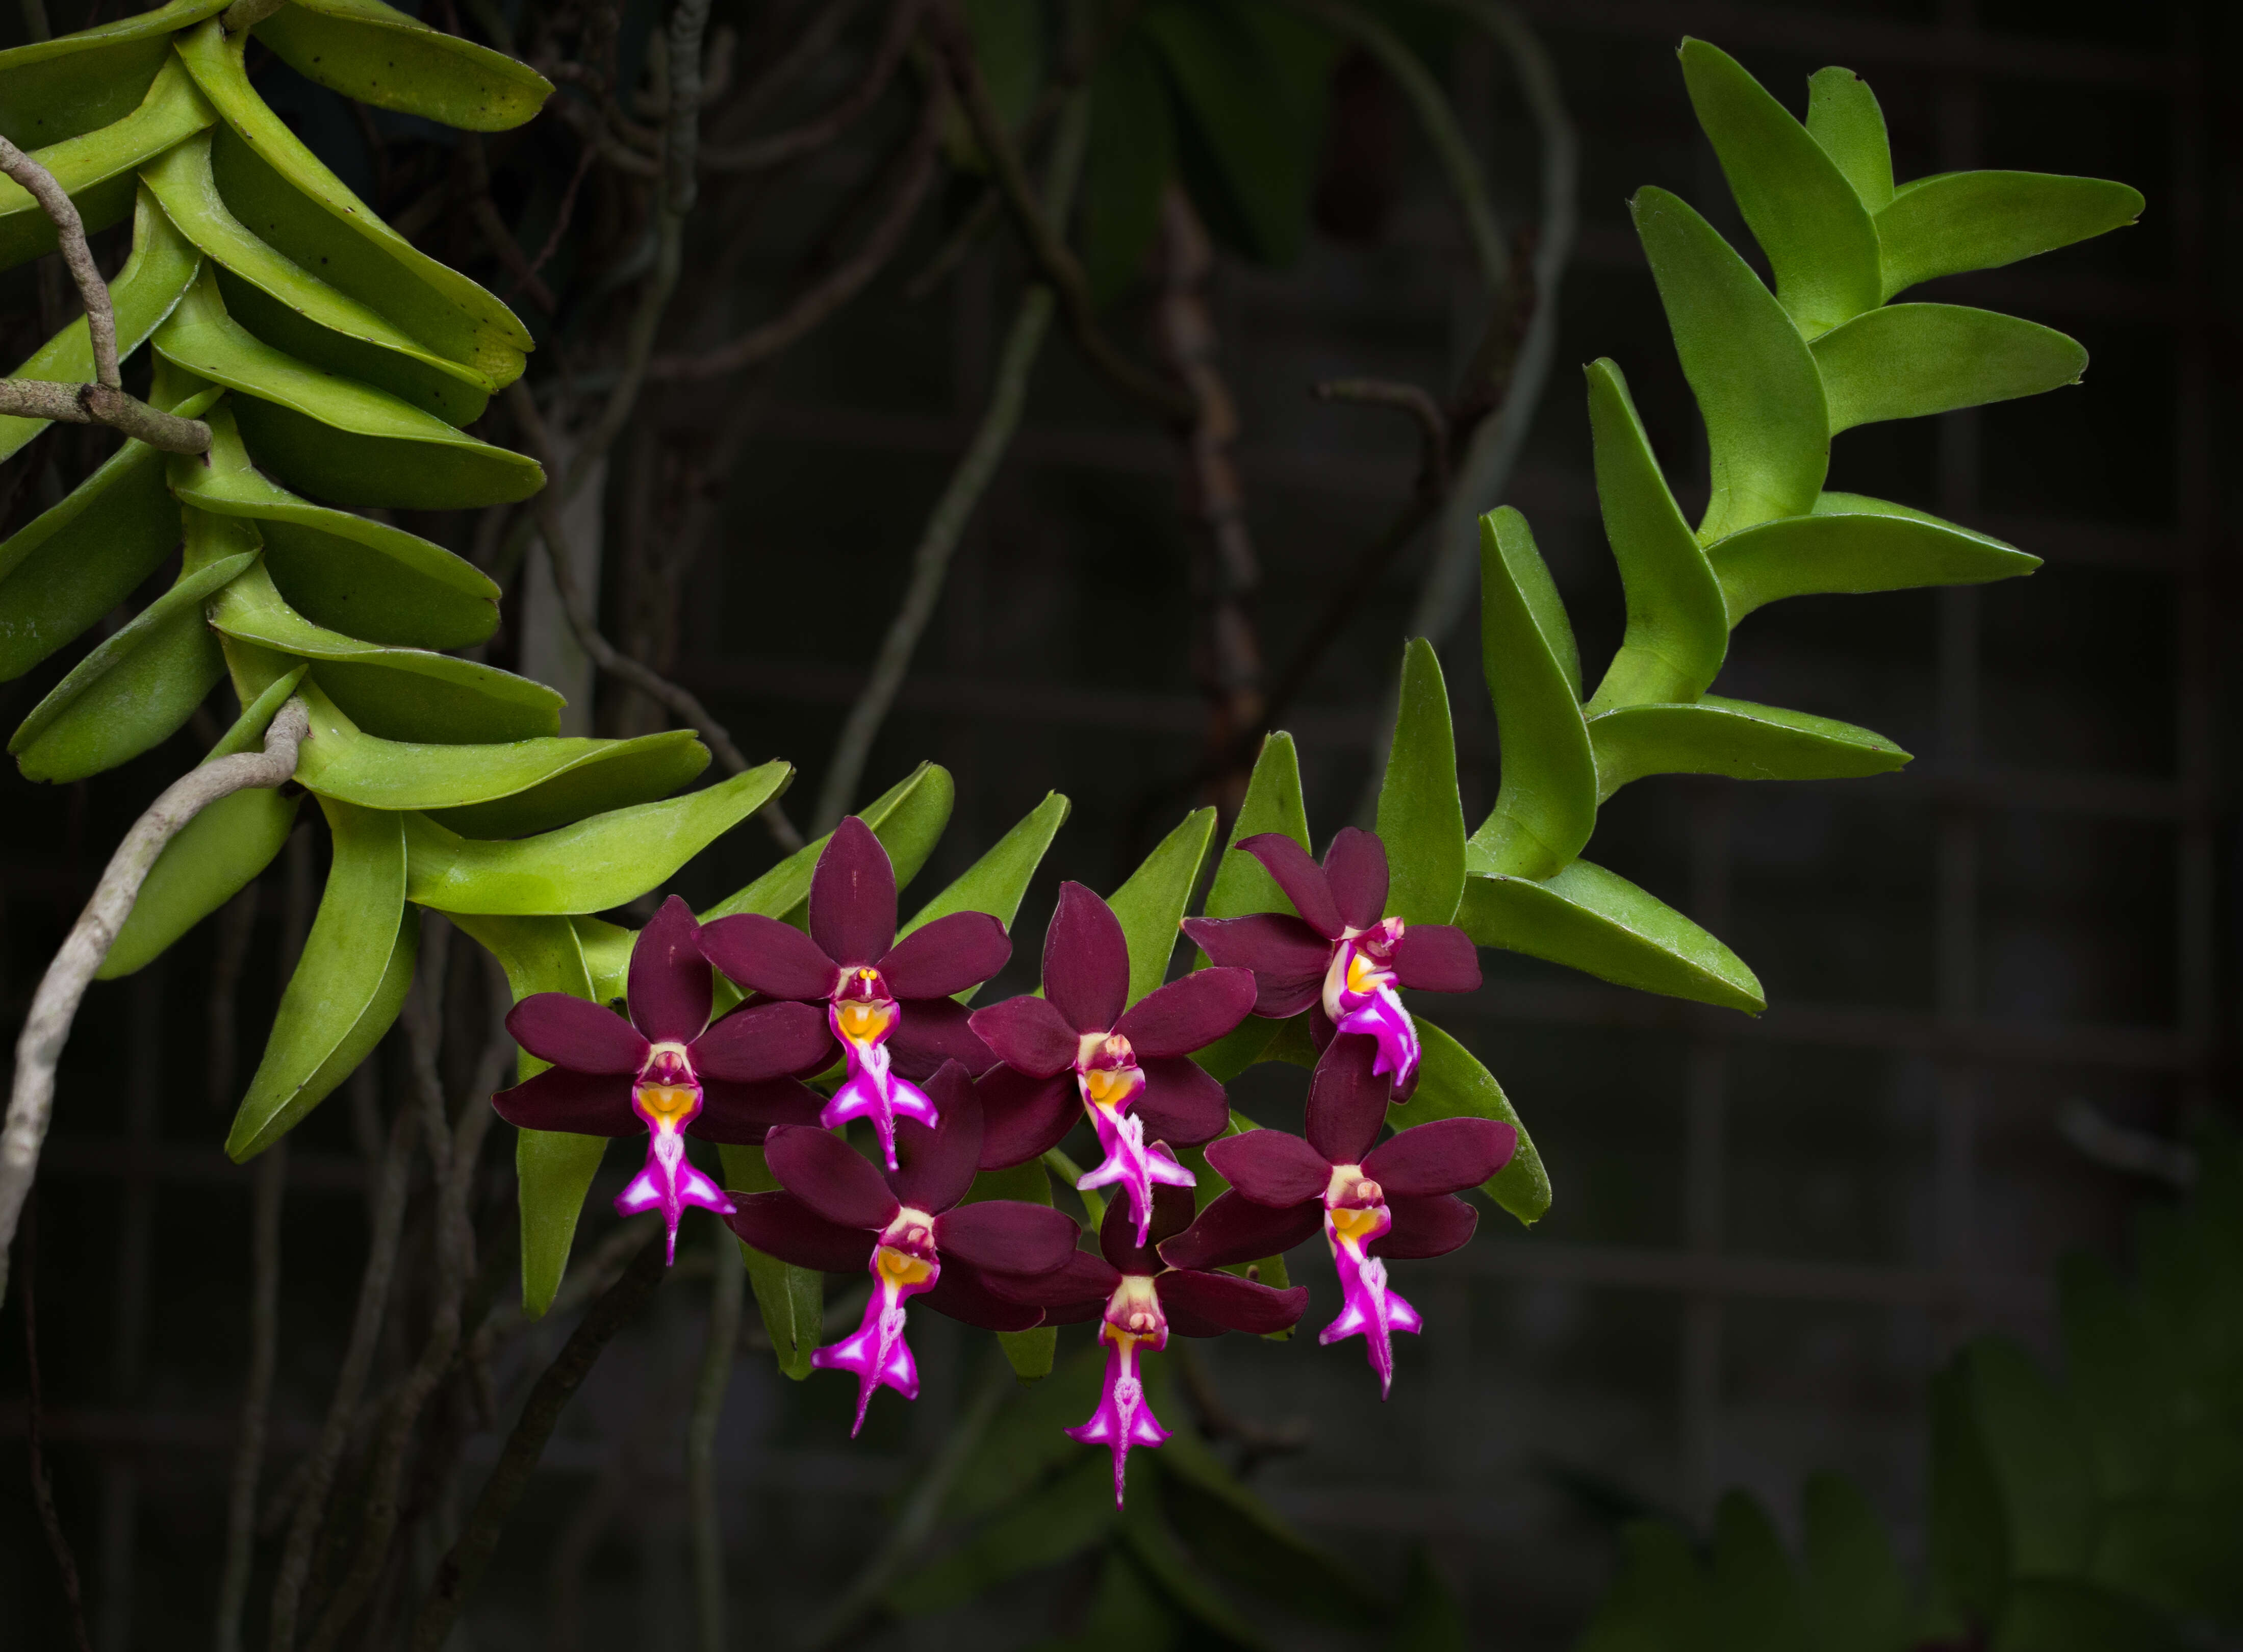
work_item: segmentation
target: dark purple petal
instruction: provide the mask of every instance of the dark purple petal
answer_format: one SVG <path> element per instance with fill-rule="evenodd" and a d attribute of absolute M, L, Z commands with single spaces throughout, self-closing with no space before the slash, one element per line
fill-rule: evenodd
<path fill-rule="evenodd" d="M 925 1082 L 924 1089 L 937 1109 L 939 1125 L 932 1129 L 914 1119 L 900 1118 L 896 1124 L 899 1169 L 886 1178 L 899 1202 L 930 1214 L 946 1210 L 967 1195 L 979 1168 L 984 1137 L 983 1108 L 971 1080 L 962 1067 L 947 1062 Z"/>
<path fill-rule="evenodd" d="M 1311 1082 L 1305 1117 L 1305 1135 L 1310 1143 L 1332 1164 L 1359 1163 L 1374 1145 L 1385 1116 L 1391 1092 L 1389 1078 L 1371 1073 L 1377 1049 L 1377 1041 L 1368 1035 L 1348 1035 L 1333 1037 L 1319 1060 Z"/>
<path fill-rule="evenodd" d="M 885 1229 L 900 1206 L 877 1169 L 838 1136 L 817 1128 L 789 1127 L 772 1130 L 765 1143 L 766 1163 L 785 1189 L 825 1219 L 846 1226 L 878 1231 Z"/>
<path fill-rule="evenodd" d="M 1258 993 L 1253 1014 L 1273 1019 L 1286 1019 L 1317 1001 L 1330 961 L 1333 944 L 1298 918 L 1284 914 L 1263 914 L 1231 919 L 1186 919 L 1183 930 L 1216 965 L 1242 967 L 1253 970 Z"/>
<path fill-rule="evenodd" d="M 976 1077 L 998 1063 L 998 1056 L 972 1029 L 968 1008 L 947 997 L 900 1001 L 899 1022 L 886 1043 L 895 1071 L 915 1081 L 929 1076 L 946 1061 L 957 1061 Z"/>
<path fill-rule="evenodd" d="M 1011 943 L 1000 922 L 990 914 L 969 911 L 953 914 L 934 920 L 903 939 L 878 962 L 891 995 L 898 998 L 940 999 L 979 985 L 996 974 L 1010 958 Z"/>
<path fill-rule="evenodd" d="M 1303 1138 L 1274 1129 L 1258 1129 L 1209 1142 L 1205 1151 L 1209 1163 L 1245 1198 L 1267 1206 L 1284 1207 L 1322 1197 L 1330 1183 L 1331 1164 Z"/>
<path fill-rule="evenodd" d="M 650 1044 L 624 1018 L 603 1006 L 562 993 L 540 993 L 517 1002 L 505 1018 L 508 1031 L 521 1047 L 537 1058 L 582 1074 L 637 1075 L 646 1060 Z"/>
<path fill-rule="evenodd" d="M 1281 1291 L 1228 1273 L 1180 1270 L 1162 1277 L 1157 1287 L 1164 1309 L 1171 1304 L 1196 1318 L 1231 1330 L 1262 1335 L 1284 1329 L 1297 1321 L 1308 1303 L 1308 1291 L 1303 1286 Z"/>
<path fill-rule="evenodd" d="M 1043 961 L 1043 986 L 1047 999 L 1077 1033 L 1105 1033 L 1114 1028 L 1126 1005 L 1131 966 L 1125 934 L 1107 904 L 1086 886 L 1070 881 L 1061 883 L 1056 908 L 1047 930 Z"/>
<path fill-rule="evenodd" d="M 1234 1191 L 1220 1195 L 1200 1214 L 1189 1228 L 1160 1245 L 1161 1258 L 1172 1267 L 1199 1269 L 1223 1267 L 1279 1255 L 1315 1235 L 1322 1228 L 1322 1202 L 1315 1198 L 1282 1209 L 1250 1202 Z"/>
<path fill-rule="evenodd" d="M 835 829 L 815 868 L 808 900 L 808 934 L 834 962 L 845 968 L 875 964 L 894 945 L 896 887 L 891 859 L 872 830 L 858 817 L 849 816 Z"/>
<path fill-rule="evenodd" d="M 1013 1332 L 1032 1328 L 1044 1318 L 1039 1309 L 1000 1298 L 989 1289 L 982 1274 L 967 1264 L 946 1259 L 937 1281 L 921 1298 L 930 1308 L 967 1324 L 993 1331 Z"/>
<path fill-rule="evenodd" d="M 1215 967 L 1191 974 L 1151 992 L 1124 1013 L 1114 1030 L 1128 1039 L 1139 1060 L 1185 1055 L 1213 1043 L 1236 1028 L 1254 1008 L 1257 993 L 1250 970 Z"/>
<path fill-rule="evenodd" d="M 1371 1255 L 1395 1259 L 1439 1257 L 1458 1249 L 1470 1240 L 1477 1225 L 1478 1213 L 1468 1202 L 1451 1195 L 1421 1198 L 1397 1197 L 1386 1201 L 1393 1222 L 1389 1232 L 1366 1247 Z"/>
<path fill-rule="evenodd" d="M 778 920 L 763 914 L 744 914 L 720 918 L 702 927 L 700 940 L 703 954 L 723 974 L 744 990 L 773 998 L 810 1001 L 827 1000 L 835 988 L 839 968 L 807 934 Z"/>
<path fill-rule="evenodd" d="M 1452 1118 L 1415 1125 L 1397 1134 L 1373 1150 L 1361 1163 L 1365 1175 L 1378 1183 L 1389 1198 L 1449 1195 L 1482 1183 L 1507 1164 L 1517 1146 L 1517 1130 L 1510 1124 L 1477 1118 Z"/>
<path fill-rule="evenodd" d="M 1007 1066 L 991 1070 L 977 1086 L 984 1113 L 983 1169 L 1000 1169 L 1026 1162 L 1058 1145 L 1082 1115 L 1078 1089 L 1072 1072 L 1040 1078 Z"/>
<path fill-rule="evenodd" d="M 1166 1265 L 1156 1253 L 1159 1244 L 1189 1226 L 1196 1213 L 1191 1189 L 1156 1183 L 1153 1189 L 1153 1208 L 1148 1243 L 1142 1250 L 1135 1243 L 1137 1226 L 1129 1197 L 1110 1199 L 1099 1233 L 1100 1250 L 1108 1262 L 1122 1271 L 1149 1275 L 1161 1273 Z"/>
<path fill-rule="evenodd" d="M 832 1038 L 824 1008 L 804 1002 L 780 1001 L 744 1006 L 721 1017 L 688 1047 L 697 1075 L 748 1084 L 780 1076 L 816 1071 L 825 1063 Z"/>
<path fill-rule="evenodd" d="M 664 902 L 637 936 L 629 963 L 627 996 L 632 1022 L 650 1042 L 687 1042 L 696 1038 L 709 1023 L 713 989 L 711 966 L 698 946 L 698 925 L 684 900 L 674 894 Z"/>
<path fill-rule="evenodd" d="M 1045 1309 L 1047 1320 L 1057 1323 L 1089 1316 L 1070 1311 L 1087 1303 L 1101 1308 L 1120 1280 L 1120 1271 L 1100 1256 L 1078 1250 L 1072 1252 L 1060 1269 L 1038 1276 L 1015 1276 L 984 1270 L 984 1283 L 1001 1298 Z"/>
<path fill-rule="evenodd" d="M 686 1127 L 687 1133 L 702 1139 L 729 1144 L 762 1144 L 768 1128 L 779 1125 L 816 1125 L 824 1105 L 824 1098 L 799 1081 L 785 1077 L 745 1083 L 711 1079 L 704 1081 L 703 1109 Z"/>
<path fill-rule="evenodd" d="M 1328 849 L 1324 862 L 1326 882 L 1341 920 L 1351 928 L 1366 931 L 1382 920 L 1389 890 L 1389 870 L 1386 849 L 1376 834 L 1351 826 L 1341 829 Z"/>
<path fill-rule="evenodd" d="M 1072 1218 L 1051 1207 L 1010 1200 L 990 1200 L 959 1206 L 938 1215 L 934 1226 L 935 1242 L 946 1264 L 953 1255 L 974 1266 L 1022 1276 L 1045 1275 L 1064 1265 L 1074 1254 L 1080 1231 Z"/>
<path fill-rule="evenodd" d="M 1047 1001 L 1024 995 L 971 1013 L 970 1028 L 1001 1062 L 1021 1072 L 1039 1078 L 1069 1070 L 1074 1062 L 1081 1040 L 1062 1015 Z"/>
<path fill-rule="evenodd" d="M 1339 940 L 1344 927 L 1324 870 L 1297 842 L 1281 833 L 1261 833 L 1243 840 L 1236 847 L 1256 857 L 1271 874 L 1306 924 L 1329 940 Z"/>
<path fill-rule="evenodd" d="M 827 1221 L 788 1192 L 731 1193 L 736 1210 L 723 1219 L 740 1239 L 758 1251 L 798 1266 L 827 1271 L 859 1271 L 866 1267 L 875 1244 L 875 1236 L 860 1228 L 841 1225 Z"/>
<path fill-rule="evenodd" d="M 1481 986 L 1482 976 L 1475 945 L 1461 928 L 1448 925 L 1408 926 L 1394 951 L 1393 964 L 1398 979 L 1404 987 L 1421 990 L 1456 993 L 1474 991 Z"/>
<path fill-rule="evenodd" d="M 1227 1099 L 1223 1085 L 1187 1057 L 1169 1057 L 1142 1062 L 1147 1082 L 1131 1109 L 1143 1121 L 1148 1141 L 1163 1141 L 1178 1149 L 1199 1145 L 1222 1133 L 1229 1123 Z"/>
<path fill-rule="evenodd" d="M 645 1125 L 631 1105 L 633 1081 L 623 1075 L 583 1074 L 557 1065 L 493 1097 L 493 1105 L 502 1118 L 522 1128 L 619 1137 L 643 1131 Z"/>

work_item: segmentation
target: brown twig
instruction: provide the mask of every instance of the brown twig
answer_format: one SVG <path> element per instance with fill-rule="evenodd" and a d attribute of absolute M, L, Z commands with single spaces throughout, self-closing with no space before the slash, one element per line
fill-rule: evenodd
<path fill-rule="evenodd" d="M 746 172 L 769 168 L 832 142 L 879 99 L 902 61 L 926 0 L 893 0 L 887 23 L 863 78 L 825 111 L 786 131 L 738 144 L 709 146 L 700 160 L 705 169 L 720 172 Z"/>
<path fill-rule="evenodd" d="M 42 1527 L 59 1573 L 75 1644 L 79 1652 L 91 1652 L 91 1642 L 84 1615 L 80 1579 L 74 1554 L 61 1525 L 44 1455 L 43 1392 L 37 1337 L 35 1287 L 37 1206 L 27 1211 L 24 1225 L 24 1268 L 20 1300 L 26 1352 L 26 1432 L 31 1490 Z"/>
<path fill-rule="evenodd" d="M 799 78 L 808 67 L 822 59 L 862 4 L 863 0 L 825 0 L 811 9 L 811 19 L 794 40 L 758 79 L 745 86 L 734 102 L 729 116 L 735 121 L 745 121 Z"/>
<path fill-rule="evenodd" d="M 505 224 L 492 197 L 488 160 L 479 133 L 463 133 L 460 145 L 460 156 L 467 172 L 470 211 L 491 252 L 515 278 L 515 291 L 526 293 L 548 316 L 557 313 L 558 301 L 549 287 L 538 276 L 512 231 Z"/>
<path fill-rule="evenodd" d="M 121 388 L 114 310 L 106 284 L 93 259 L 77 207 L 51 172 L 7 139 L 0 137 L 0 171 L 31 194 L 55 227 L 60 253 L 84 304 L 97 383 L 113 390 Z"/>
<path fill-rule="evenodd" d="M 1389 408 L 1405 413 L 1418 424 L 1421 440 L 1421 472 L 1418 485 L 1421 489 L 1445 489 L 1448 472 L 1449 418 L 1435 397 L 1419 386 L 1407 382 L 1366 378 L 1347 378 L 1320 381 L 1312 389 L 1318 400 Z"/>
<path fill-rule="evenodd" d="M 553 226 L 535 256 L 529 260 L 526 276 L 517 280 L 510 293 L 520 293 L 526 279 L 535 277 L 557 252 L 572 219 L 580 190 L 597 152 L 595 147 L 587 144 L 580 149 L 579 158 L 561 199 Z"/>

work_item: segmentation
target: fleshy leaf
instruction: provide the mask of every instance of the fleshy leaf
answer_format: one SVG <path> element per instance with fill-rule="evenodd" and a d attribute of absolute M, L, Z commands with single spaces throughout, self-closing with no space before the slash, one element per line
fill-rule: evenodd
<path fill-rule="evenodd" d="M 1473 1055 L 1444 1030 L 1421 1016 L 1417 1019 L 1422 1052 L 1418 1087 L 1409 1102 L 1390 1106 L 1389 1121 L 1398 1129 L 1441 1119 L 1458 1117 L 1484 1118 L 1511 1125 L 1518 1133 L 1517 1147 L 1508 1163 L 1482 1186 L 1481 1191 L 1524 1224 L 1531 1225 L 1546 1213 L 1553 1197 L 1550 1179 L 1527 1131 L 1495 1077 Z"/>
<path fill-rule="evenodd" d="M 741 1242 L 740 1248 L 762 1319 L 780 1371 L 796 1381 L 806 1379 L 812 1369 L 811 1362 L 822 1338 L 824 1276 L 816 1271 L 785 1264 Z M 762 1149 L 752 1145 L 718 1144 L 726 1189 L 755 1193 L 775 1190 L 780 1184 L 768 1169 Z"/>
<path fill-rule="evenodd" d="M 1807 131 L 1838 167 L 1869 212 L 1876 214 L 1891 201 L 1895 190 L 1889 135 L 1880 105 L 1870 86 L 1849 69 L 1829 66 L 1810 76 Z"/>
<path fill-rule="evenodd" d="M 2064 334 L 2018 318 L 1968 307 L 1932 304 L 1899 304 L 1871 311 L 1816 340 L 1812 350 L 1825 388 L 1830 434 L 1871 422 L 1922 416 L 2038 394 L 2079 381 L 2088 362 L 2086 350 Z"/>
<path fill-rule="evenodd" d="M 1236 846 L 1245 839 L 1265 833 L 1282 833 L 1311 851 L 1296 748 L 1291 735 L 1281 731 L 1266 736 L 1223 854 L 1220 858 L 1202 908 L 1206 917 L 1226 918 L 1257 913 L 1293 913 L 1292 905 L 1260 861 Z"/>
<path fill-rule="evenodd" d="M 1896 771 L 1910 761 L 1910 754 L 1879 735 L 1855 725 L 1796 711 L 1708 695 L 1694 704 L 1634 705 L 1591 718 L 1588 727 L 1597 765 L 1600 801 L 1637 778 L 1660 773 L 1715 773 L 1738 779 L 1822 779 L 1859 777 Z"/>
<path fill-rule="evenodd" d="M 1027 888 L 1071 808 L 1068 797 L 1053 792 L 970 867 L 927 903 L 899 930 L 899 941 L 938 919 L 963 910 L 989 913 L 1010 930 Z M 960 1001 L 970 1001 L 977 988 L 960 995 Z"/>
<path fill-rule="evenodd" d="M 536 114 L 553 87 L 534 70 L 498 51 L 438 30 L 377 0 L 294 0 L 255 25 L 256 37 L 299 73 L 359 102 L 472 131 L 502 131 L 521 125 Z"/>
<path fill-rule="evenodd" d="M 1405 644 L 1395 728 L 1377 804 L 1377 831 L 1386 850 L 1390 878 L 1387 913 L 1409 924 L 1445 924 L 1452 921 L 1462 893 L 1465 836 L 1451 710 L 1438 652 L 1426 638 L 1412 638 Z"/>
<path fill-rule="evenodd" d="M 1886 1532 L 1862 1492 L 1841 1476 L 1824 1472 L 1809 1478 L 1803 1498 L 1802 1599 L 1810 1644 L 1838 1652 L 1876 1652 L 1911 1644 L 1915 1610 L 1908 1579 L 1896 1561 Z"/>
<path fill-rule="evenodd" d="M 29 152 L 108 126 L 129 116 L 143 99 L 158 72 L 170 58 L 172 34 L 224 10 L 228 0 L 171 0 L 172 3 L 71 33 L 0 51 L 0 132 Z"/>
<path fill-rule="evenodd" d="M 954 800 L 954 784 L 947 770 L 931 763 L 922 763 L 908 776 L 857 813 L 890 854 L 899 891 L 907 887 L 928 860 L 948 820 Z M 831 833 L 812 841 L 730 897 L 699 915 L 704 924 L 735 913 L 758 913 L 800 926 L 805 920 L 809 891 L 813 871 Z"/>
<path fill-rule="evenodd" d="M 1930 586 L 1986 583 L 2030 573 L 2042 560 L 1992 537 L 1900 505 L 1849 494 L 1829 493 L 1817 500 L 1813 514 L 1761 523 L 1708 548 L 1708 556 L 1721 584 L 1732 627 L 1756 608 L 1782 598 L 1809 594 L 1883 591 Z"/>
<path fill-rule="evenodd" d="M 1212 807 L 1194 810 L 1153 850 L 1110 898 L 1108 903 L 1120 923 L 1128 943 L 1131 964 L 1128 1001 L 1133 1003 L 1162 984 L 1181 934 L 1180 925 L 1197 882 L 1216 828 L 1216 813 Z"/>
<path fill-rule="evenodd" d="M 2009 171 L 1976 171 L 1926 178 L 1903 186 L 1874 219 L 1881 246 L 1883 293 L 1888 299 L 1923 280 L 1947 274 L 1997 267 L 2132 224 L 2145 204 L 2140 192 L 2123 183 L 2087 178 Z"/>

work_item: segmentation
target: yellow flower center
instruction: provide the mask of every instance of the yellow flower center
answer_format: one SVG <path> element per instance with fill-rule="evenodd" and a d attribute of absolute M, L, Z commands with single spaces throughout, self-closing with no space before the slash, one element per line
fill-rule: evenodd
<path fill-rule="evenodd" d="M 641 1109 L 667 1129 L 673 1129 L 693 1110 L 696 1097 L 693 1089 L 682 1086 L 650 1084 L 639 1087 L 638 1098 Z"/>
<path fill-rule="evenodd" d="M 903 1287 L 926 1283 L 933 1274 L 933 1265 L 930 1261 L 884 1244 L 877 1247 L 873 1262 L 874 1269 L 881 1279 L 895 1286 Z"/>
<path fill-rule="evenodd" d="M 1351 954 L 1347 968 L 1347 989 L 1352 993 L 1369 994 L 1379 984 L 1379 977 L 1383 973 L 1358 949 Z"/>
<path fill-rule="evenodd" d="M 1377 1237 L 1385 1214 L 1382 1207 L 1338 1208 L 1328 1211 L 1328 1218 L 1336 1237 L 1359 1244 Z"/>
<path fill-rule="evenodd" d="M 1088 1099 L 1095 1105 L 1110 1108 L 1120 1105 L 1126 1101 L 1135 1088 L 1135 1072 L 1131 1069 L 1095 1069 L 1081 1076 L 1083 1089 Z"/>
<path fill-rule="evenodd" d="M 875 1043 L 889 1031 L 895 1019 L 896 1008 L 892 1000 L 872 1002 L 847 1001 L 836 1007 L 836 1021 L 842 1036 L 859 1044 Z"/>

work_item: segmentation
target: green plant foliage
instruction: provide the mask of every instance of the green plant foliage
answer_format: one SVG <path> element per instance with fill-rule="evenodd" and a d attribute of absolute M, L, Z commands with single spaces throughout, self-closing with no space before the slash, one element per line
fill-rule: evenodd
<path fill-rule="evenodd" d="M 1530 1225 L 1546 1213 L 1553 1197 L 1549 1177 L 1526 1129 L 1493 1075 L 1450 1035 L 1421 1017 L 1418 1022 L 1423 1053 L 1418 1088 L 1409 1102 L 1391 1105 L 1388 1118 L 1398 1129 L 1436 1119 L 1465 1116 L 1485 1118 L 1512 1125 L 1518 1132 L 1518 1146 L 1509 1163 L 1482 1187 L 1483 1193 L 1524 1224 Z"/>
<path fill-rule="evenodd" d="M 958 911 L 980 911 L 993 914 L 1009 929 L 1028 885 L 1072 807 L 1068 798 L 1054 792 L 969 868 L 899 928 L 899 939 L 938 919 Z"/>
<path fill-rule="evenodd" d="M 1163 983 L 1180 936 L 1179 924 L 1186 913 L 1214 833 L 1217 812 L 1209 807 L 1194 811 L 1157 846 L 1108 902 L 1122 927 L 1131 958 L 1128 1001 L 1134 1002 Z"/>
<path fill-rule="evenodd" d="M 1466 842 L 1450 706 L 1438 655 L 1427 640 L 1418 637 L 1405 646 L 1396 726 L 1377 803 L 1377 830 L 1388 852 L 1391 887 L 1389 904 L 1396 915 L 1412 924 L 1447 924 L 1453 920 L 1463 891 Z"/>
<path fill-rule="evenodd" d="M 1471 846 L 1489 871 L 1541 880 L 1559 873 L 1578 854 L 1594 828 L 1597 801 L 1596 766 L 1579 699 L 1580 673 L 1571 630 L 1523 516 L 1506 507 L 1484 519 L 1481 533 L 1483 660 L 1490 693 L 1505 739 L 1501 786 L 1495 809 L 1471 839 Z"/>
<path fill-rule="evenodd" d="M 437 30 L 377 0 L 294 0 L 255 26 L 256 36 L 299 73 L 358 101 L 473 131 L 500 131 L 520 125 L 535 116 L 553 88 L 540 74 L 502 54 Z"/>
<path fill-rule="evenodd" d="M 811 1360 L 821 1340 L 825 1277 L 820 1272 L 785 1264 L 740 1242 L 750 1284 L 779 1369 L 793 1380 L 805 1380 L 812 1370 Z M 726 1188 L 747 1192 L 774 1191 L 780 1184 L 769 1170 L 759 1146 L 720 1144 L 719 1150 Z"/>

